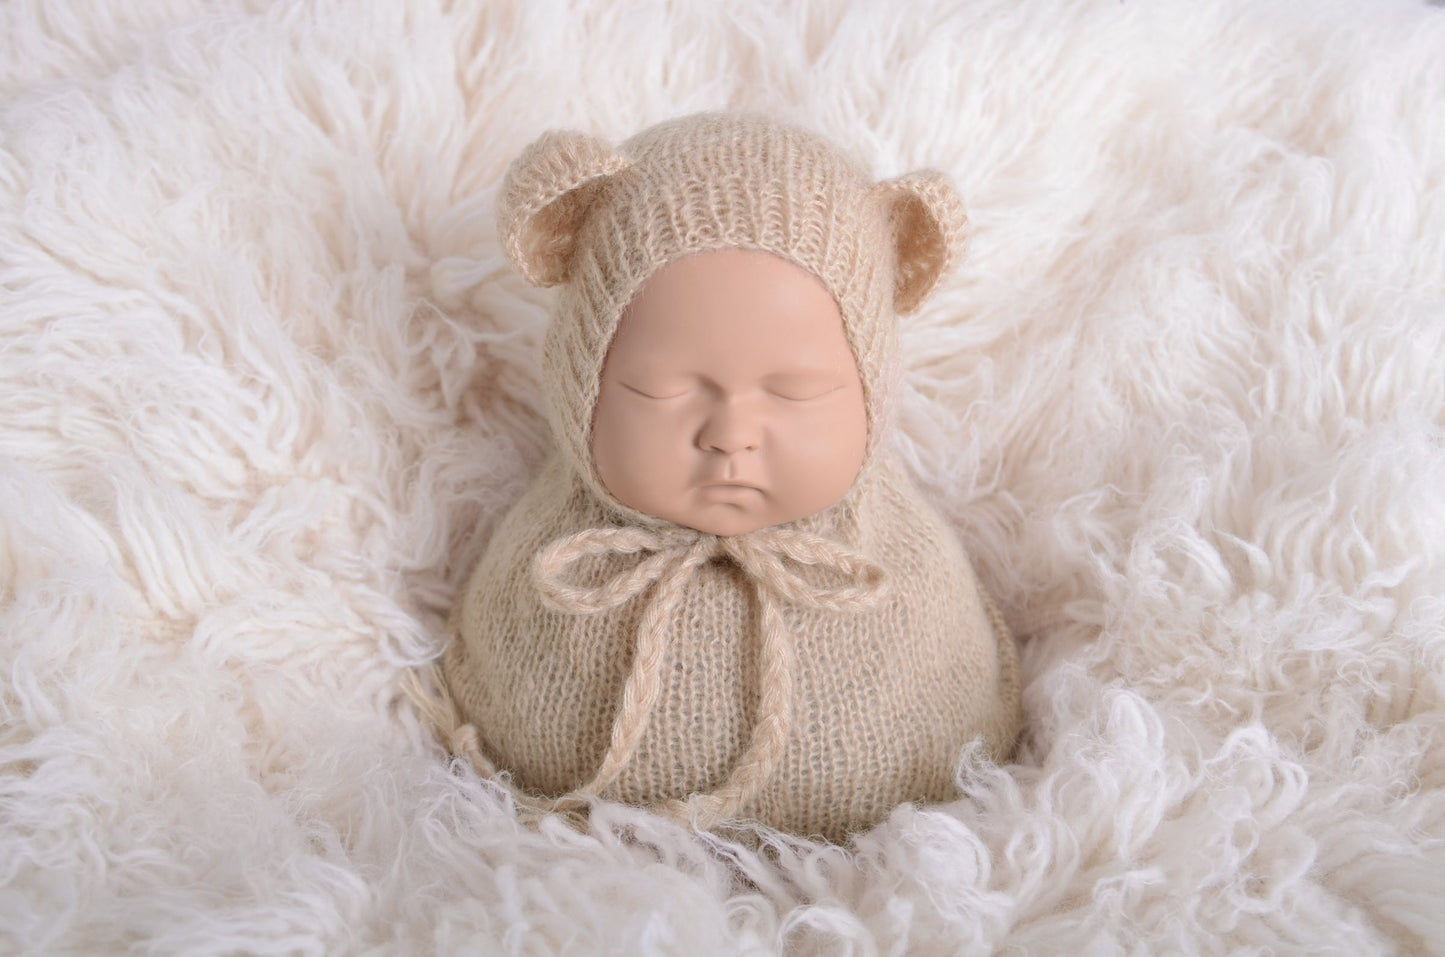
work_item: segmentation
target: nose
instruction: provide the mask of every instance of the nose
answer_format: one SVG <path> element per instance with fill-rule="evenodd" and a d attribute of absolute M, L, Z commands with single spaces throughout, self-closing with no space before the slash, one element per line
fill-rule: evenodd
<path fill-rule="evenodd" d="M 697 445 L 703 450 L 731 454 L 738 452 L 756 450 L 760 445 L 762 434 L 762 423 L 757 410 L 751 410 L 734 398 L 718 400 L 710 409 L 697 435 Z"/>

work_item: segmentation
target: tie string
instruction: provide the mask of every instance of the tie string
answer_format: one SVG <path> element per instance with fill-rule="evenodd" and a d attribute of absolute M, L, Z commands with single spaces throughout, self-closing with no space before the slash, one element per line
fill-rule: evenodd
<path fill-rule="evenodd" d="M 602 792 L 622 774 L 640 742 L 660 695 L 668 625 L 694 570 L 717 557 L 732 560 L 751 582 L 759 603 L 760 661 L 758 714 L 747 748 L 722 785 L 711 793 L 665 802 L 660 809 L 676 819 L 704 829 L 732 816 L 763 789 L 782 756 L 791 730 L 795 645 L 778 606 L 782 603 L 834 612 L 864 609 L 876 603 L 887 585 L 883 570 L 856 552 L 819 536 L 775 527 L 739 536 L 721 537 L 678 527 L 661 528 L 589 528 L 558 540 L 538 554 L 532 573 L 545 602 L 556 610 L 576 614 L 593 614 L 619 606 L 652 588 L 639 623 L 632 668 L 624 684 L 607 752 L 592 780 L 555 802 L 557 810 L 574 809 Z M 598 585 L 586 586 L 568 579 L 584 559 L 608 556 L 643 556 Z M 815 584 L 799 573 L 798 567 L 808 568 L 827 584 Z"/>

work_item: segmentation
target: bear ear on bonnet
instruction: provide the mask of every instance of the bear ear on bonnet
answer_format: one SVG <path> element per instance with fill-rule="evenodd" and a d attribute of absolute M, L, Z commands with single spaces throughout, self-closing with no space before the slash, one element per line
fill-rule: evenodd
<path fill-rule="evenodd" d="M 524 278 L 535 286 L 552 286 L 568 280 L 577 236 L 589 209 L 609 178 L 630 166 L 632 161 L 607 143 L 579 132 L 554 131 L 543 134 L 512 163 L 505 176 L 498 221 L 505 251 Z M 877 183 L 872 188 L 888 209 L 895 255 L 894 307 L 899 314 L 914 311 L 952 267 L 958 255 L 966 217 L 956 190 L 947 175 L 927 169 Z"/>
<path fill-rule="evenodd" d="M 567 281 L 576 239 L 589 207 L 608 178 L 629 166 L 631 161 L 600 140 L 578 132 L 552 130 L 533 143 L 511 164 L 504 179 L 499 222 L 505 252 L 527 281 L 536 286 L 551 286 Z"/>
<path fill-rule="evenodd" d="M 960 252 L 966 217 L 962 203 L 952 182 L 945 174 L 930 170 L 923 170 L 880 182 L 873 187 L 888 205 L 896 256 L 894 307 L 899 314 L 905 314 L 917 308 L 954 264 Z"/>

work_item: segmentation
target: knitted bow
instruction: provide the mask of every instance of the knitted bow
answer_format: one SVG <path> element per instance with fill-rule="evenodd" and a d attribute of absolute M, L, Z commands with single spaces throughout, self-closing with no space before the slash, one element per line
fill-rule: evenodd
<path fill-rule="evenodd" d="M 652 529 L 623 527 L 588 529 L 560 539 L 540 552 L 532 572 L 545 601 L 557 610 L 588 615 L 616 607 L 652 588 L 638 626 L 632 668 L 625 682 L 608 749 L 592 780 L 553 803 L 556 809 L 576 808 L 599 794 L 617 779 L 638 747 L 660 693 L 668 626 L 691 572 L 714 558 L 727 557 L 740 567 L 754 586 L 760 609 L 760 696 L 758 716 L 747 748 L 722 785 L 710 793 L 664 802 L 660 811 L 704 830 L 736 814 L 766 783 L 785 750 L 792 719 L 794 646 L 777 603 L 835 611 L 864 608 L 876 603 L 886 587 L 883 570 L 859 554 L 819 536 L 775 527 L 737 536 L 721 537 L 683 528 Z M 603 556 L 641 556 L 637 562 L 595 588 L 570 584 L 566 574 L 585 558 Z M 803 579 L 796 567 L 812 566 L 840 583 L 820 586 Z"/>

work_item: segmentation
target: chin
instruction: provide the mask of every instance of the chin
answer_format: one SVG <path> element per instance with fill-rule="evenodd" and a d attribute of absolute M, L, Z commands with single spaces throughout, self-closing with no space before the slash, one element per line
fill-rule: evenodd
<path fill-rule="evenodd" d="M 693 526 L 696 530 L 721 537 L 729 537 L 744 534 L 766 526 L 755 523 L 740 522 L 732 523 L 713 523 L 703 522 Z"/>
<path fill-rule="evenodd" d="M 709 515 L 700 518 L 694 515 L 694 521 L 683 521 L 679 523 L 705 533 L 723 537 L 727 537 L 744 534 L 764 528 L 773 523 L 759 517 L 740 513 L 731 515 Z"/>

